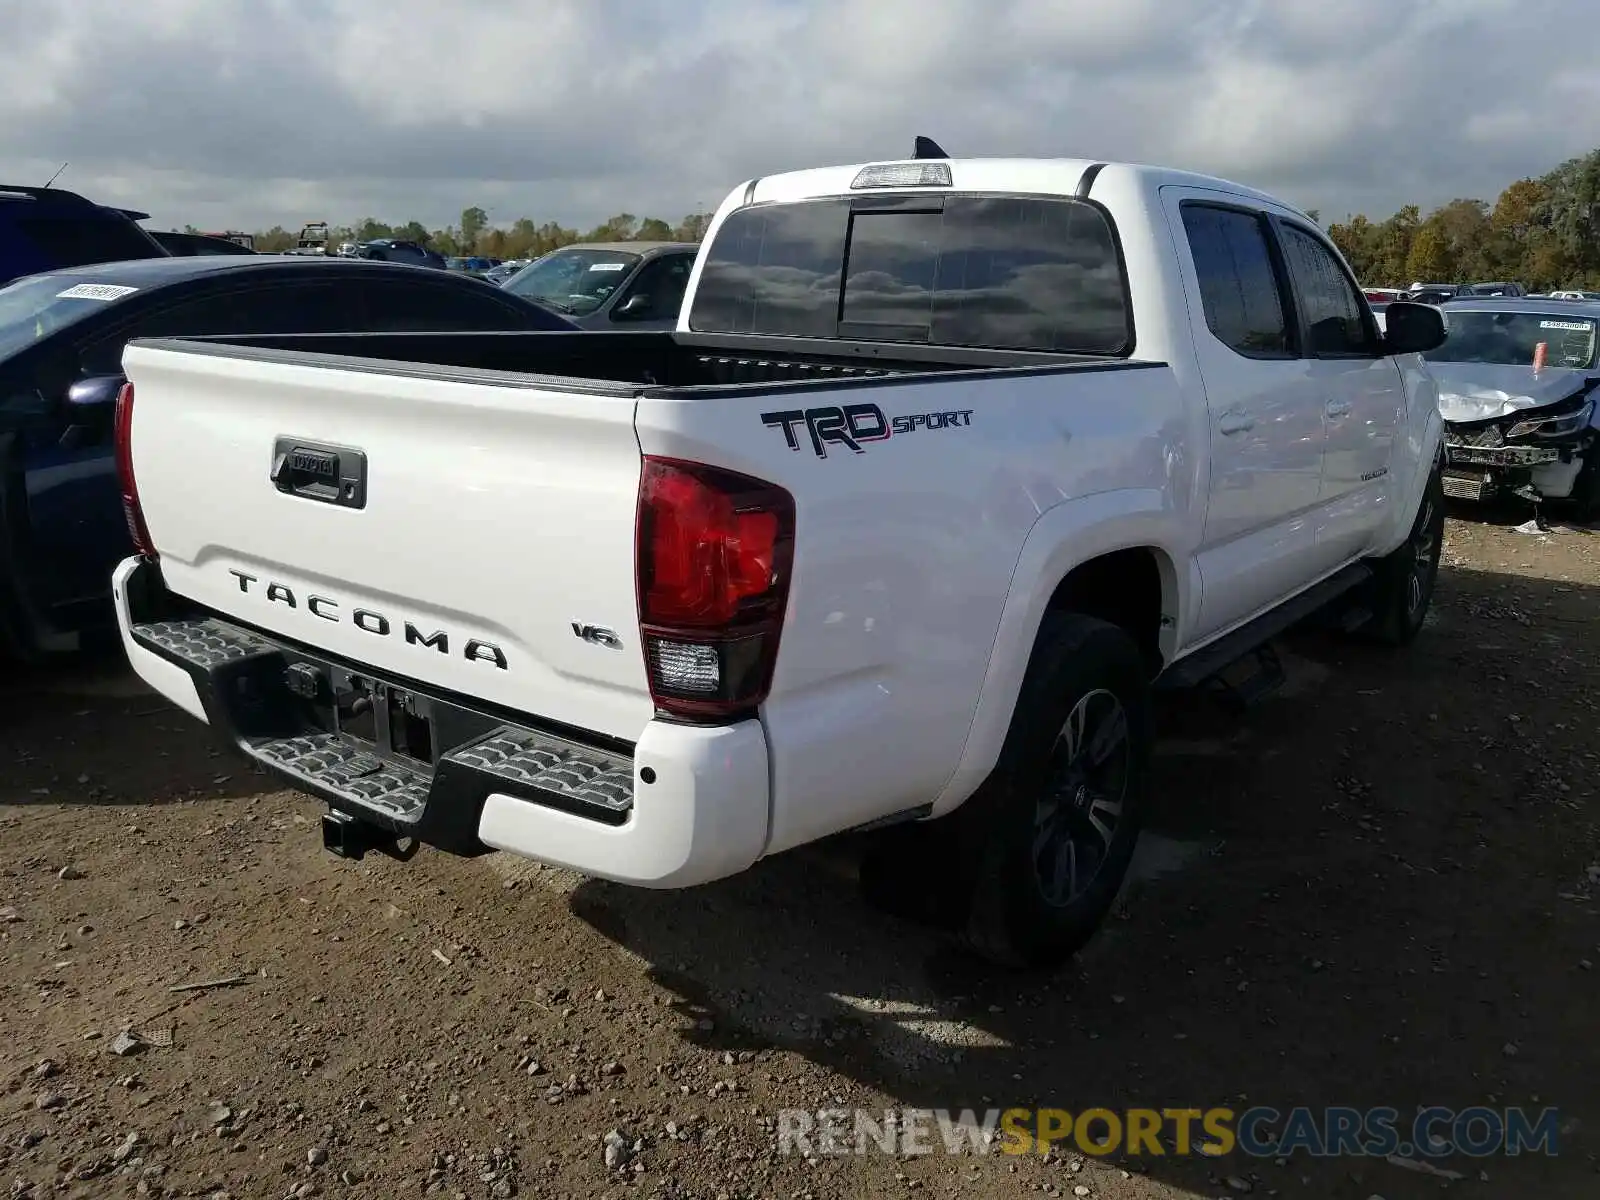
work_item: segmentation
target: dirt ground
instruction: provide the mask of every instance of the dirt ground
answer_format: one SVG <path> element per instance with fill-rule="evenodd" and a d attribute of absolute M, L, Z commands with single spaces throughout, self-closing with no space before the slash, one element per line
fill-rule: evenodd
<path fill-rule="evenodd" d="M 1157 811 L 1123 910 L 1071 967 L 1051 978 L 984 977 L 928 933 L 862 907 L 840 847 L 784 856 L 739 878 L 685 894 L 635 892 L 496 857 L 337 860 L 320 850 L 317 802 L 276 787 L 110 663 L 77 663 L 0 682 L 0 1187 L 17 1196 L 636 1197 L 1209 1197 L 1600 1196 L 1600 838 L 1596 832 L 1600 535 L 1564 529 L 1543 537 L 1452 519 L 1434 617 L 1414 648 L 1396 657 L 1323 634 L 1296 634 L 1284 648 L 1290 686 L 1239 721 L 1194 697 L 1166 711 Z M 1454 1181 L 1374 1158 L 1310 1159 L 949 1155 L 802 1158 L 778 1153 L 773 1119 L 780 1108 L 1221 1106 L 1557 1106 L 1560 1154 L 1440 1161 Z M 231 978 L 235 985 L 175 993 L 173 986 Z"/>

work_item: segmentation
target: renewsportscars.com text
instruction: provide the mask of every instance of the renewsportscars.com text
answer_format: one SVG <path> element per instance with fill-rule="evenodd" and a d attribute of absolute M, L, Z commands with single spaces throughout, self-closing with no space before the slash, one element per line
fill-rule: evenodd
<path fill-rule="evenodd" d="M 980 1115 L 971 1109 L 779 1110 L 776 1129 L 779 1153 L 807 1155 L 973 1153 L 1019 1155 L 1071 1148 L 1087 1155 L 1168 1156 L 1244 1154 L 1253 1157 L 1282 1157 L 1301 1154 L 1313 1157 L 1555 1155 L 1558 1149 L 1558 1110 L 1549 1107 L 1532 1113 L 1517 1108 L 1427 1106 L 1403 1116 L 1398 1109 L 1341 1107 L 1276 1109 L 1260 1106 L 1241 1111 L 1225 1108 L 1041 1109 L 990 1109 Z"/>

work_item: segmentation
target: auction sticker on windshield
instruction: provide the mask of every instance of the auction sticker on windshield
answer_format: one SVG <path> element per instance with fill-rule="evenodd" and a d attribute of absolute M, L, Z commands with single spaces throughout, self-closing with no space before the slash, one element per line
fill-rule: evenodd
<path fill-rule="evenodd" d="M 1542 320 L 1539 328 L 1586 333 L 1592 330 L 1592 322 L 1579 322 L 1556 320 Z"/>
<path fill-rule="evenodd" d="M 588 269 L 592 272 L 620 272 L 625 268 L 626 264 L 622 263 L 594 263 Z"/>
<path fill-rule="evenodd" d="M 57 294 L 57 299 L 82 299 L 106 301 L 116 300 L 136 292 L 138 288 L 129 286 L 102 284 L 78 284 Z"/>

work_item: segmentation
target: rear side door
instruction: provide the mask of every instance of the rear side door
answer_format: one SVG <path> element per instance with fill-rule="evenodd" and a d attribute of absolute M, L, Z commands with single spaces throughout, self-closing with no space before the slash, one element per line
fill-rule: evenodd
<path fill-rule="evenodd" d="M 1327 239 L 1307 225 L 1283 218 L 1275 223 L 1293 286 L 1309 380 L 1321 405 L 1326 441 L 1319 495 L 1319 520 L 1316 537 L 1327 570 L 1364 553 L 1386 517 L 1389 500 L 1389 463 L 1404 397 L 1402 377 L 1396 362 L 1384 355 L 1376 324 L 1353 277 Z"/>
<path fill-rule="evenodd" d="M 1162 189 L 1170 221 L 1178 239 L 1193 342 L 1205 390 L 1209 421 L 1209 476 L 1206 519 L 1198 562 L 1202 577 L 1202 599 L 1195 635 L 1203 639 L 1244 621 L 1306 583 L 1317 572 L 1316 528 L 1325 438 L 1322 410 L 1309 388 L 1291 290 L 1268 214 L 1224 193 L 1171 187 Z"/>

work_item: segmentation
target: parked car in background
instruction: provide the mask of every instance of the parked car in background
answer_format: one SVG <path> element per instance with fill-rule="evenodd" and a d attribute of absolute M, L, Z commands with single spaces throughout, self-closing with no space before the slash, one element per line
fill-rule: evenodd
<path fill-rule="evenodd" d="M 1454 284 L 1414 283 L 1411 288 L 1406 290 L 1401 298 L 1408 301 L 1433 305 L 1447 303 L 1466 293 L 1465 285 Z"/>
<path fill-rule="evenodd" d="M 584 329 L 674 329 L 698 248 L 694 243 L 621 242 L 574 244 L 547 254 L 504 281 L 501 289 L 557 310 Z"/>
<path fill-rule="evenodd" d="M 1552 299 L 1582 301 L 1600 301 L 1600 292 L 1574 289 L 1565 289 L 1548 292 L 1548 297 Z"/>
<path fill-rule="evenodd" d="M 445 269 L 447 264 L 445 257 L 415 242 L 383 237 L 355 245 L 352 257 L 365 260 Z"/>
<path fill-rule="evenodd" d="M 1441 414 L 1446 422 L 1446 495 L 1460 499 L 1485 500 L 1511 493 L 1532 501 L 1570 500 L 1580 522 L 1600 518 L 1600 420 L 1596 417 L 1597 343 L 1600 339 L 1600 303 L 1518 298 L 1459 299 L 1449 305 L 1447 341 L 1424 356 L 1439 386 Z"/>
<path fill-rule="evenodd" d="M 1367 300 L 1375 304 L 1391 302 L 1402 298 L 1404 294 L 1403 289 L 1388 288 L 1370 288 L 1364 288 L 1364 294 Z"/>
<path fill-rule="evenodd" d="M 286 254 L 306 256 L 322 256 L 327 254 L 330 234 L 330 228 L 327 222 L 320 221 L 309 223 L 303 226 L 297 238 L 296 247 L 282 252 Z"/>
<path fill-rule="evenodd" d="M 481 277 L 495 266 L 495 261 L 486 257 L 472 256 L 458 256 L 445 259 L 447 268 L 451 270 L 472 275 L 476 277 Z"/>
<path fill-rule="evenodd" d="M 1522 297 L 1527 295 L 1526 287 L 1521 283 L 1509 281 L 1483 282 L 1470 285 L 1465 289 L 1463 294 L 1474 297 Z"/>
<path fill-rule="evenodd" d="M 137 222 L 147 215 L 98 204 L 67 190 L 0 184 L 0 285 L 22 276 L 60 268 L 103 262 L 167 257 L 167 253 Z"/>
<path fill-rule="evenodd" d="M 503 284 L 505 280 L 516 274 L 529 264 L 531 260 L 525 259 L 506 260 L 493 266 L 483 274 L 483 278 L 487 281 L 498 285 Z"/>
<path fill-rule="evenodd" d="M 171 256 L 253 255 L 254 250 L 230 238 L 209 235 L 170 231 L 146 231 Z"/>
<path fill-rule="evenodd" d="M 329 257 L 249 256 L 167 257 L 78 268 L 24 278 L 0 289 L 0 658 L 74 649 L 83 637 L 111 631 L 110 571 L 129 549 L 112 452 L 112 421 L 124 345 L 133 336 L 366 331 L 571 330 L 575 327 L 550 310 L 470 279 L 441 272 Z"/>

